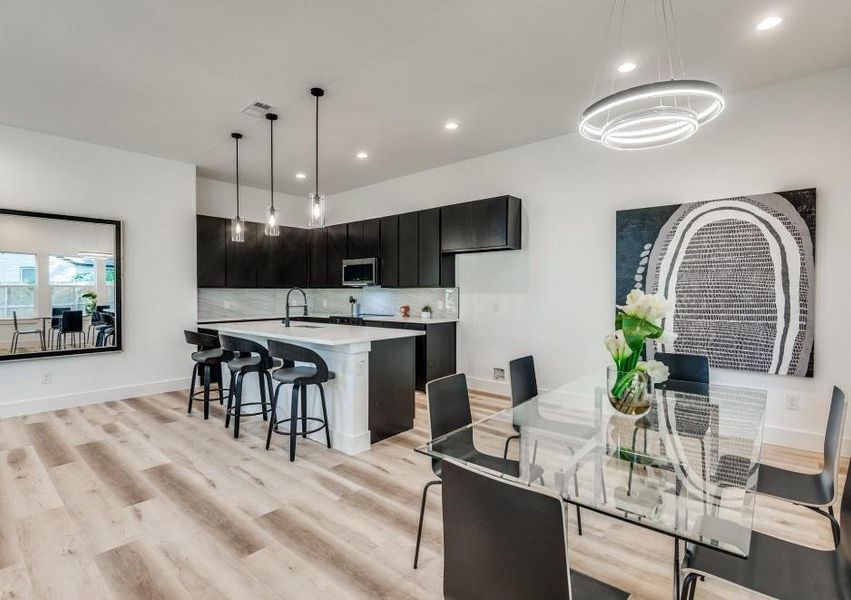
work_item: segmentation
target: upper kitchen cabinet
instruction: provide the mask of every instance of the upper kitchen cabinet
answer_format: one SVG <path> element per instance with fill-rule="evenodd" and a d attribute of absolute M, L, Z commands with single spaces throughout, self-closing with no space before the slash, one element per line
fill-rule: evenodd
<path fill-rule="evenodd" d="M 283 288 L 298 287 L 308 287 L 308 230 L 296 227 L 281 227 L 283 239 L 284 256 L 282 266 L 282 284 Z"/>
<path fill-rule="evenodd" d="M 380 246 L 379 253 L 380 263 L 379 274 L 382 287 L 398 287 L 399 283 L 399 218 L 396 214 L 392 216 L 384 217 L 380 218 Z"/>
<path fill-rule="evenodd" d="M 372 219 L 370 220 L 348 223 L 347 258 L 353 259 L 360 258 L 374 258 L 379 256 L 380 250 L 380 219 Z"/>
<path fill-rule="evenodd" d="M 256 288 L 279 288 L 283 286 L 283 274 L 285 255 L 284 241 L 285 233 L 283 226 L 278 236 L 266 236 L 262 228 L 258 223 L 258 231 L 256 235 Z"/>
<path fill-rule="evenodd" d="M 258 256 L 257 237 L 258 230 L 262 233 L 262 225 L 257 223 L 245 221 L 244 242 L 231 242 L 230 222 L 228 222 L 226 237 L 226 286 L 233 288 L 252 288 L 257 287 L 257 260 Z"/>
<path fill-rule="evenodd" d="M 328 276 L 327 287 L 342 287 L 342 262 L 347 258 L 347 250 L 348 228 L 346 223 L 326 227 L 327 233 L 328 257 L 328 265 L 327 270 Z"/>
<path fill-rule="evenodd" d="M 441 210 L 441 250 L 446 253 L 455 253 L 521 249 L 521 222 L 520 199 L 512 196 L 500 196 L 493 198 L 445 206 Z"/>
<path fill-rule="evenodd" d="M 436 287 L 440 285 L 441 257 L 440 228 L 440 208 L 418 211 L 418 286 L 423 287 Z"/>
<path fill-rule="evenodd" d="M 398 219 L 398 287 L 417 287 L 419 283 L 418 273 L 419 237 L 419 221 L 417 212 L 399 214 Z"/>
<path fill-rule="evenodd" d="M 328 271 L 327 228 L 308 229 L 309 276 L 308 279 L 309 286 L 313 288 L 319 288 L 328 287 Z"/>
<path fill-rule="evenodd" d="M 221 218 L 200 215 L 196 216 L 197 255 L 197 287 L 226 287 L 226 272 L 225 268 L 226 256 L 226 238 L 228 231 L 228 220 Z"/>

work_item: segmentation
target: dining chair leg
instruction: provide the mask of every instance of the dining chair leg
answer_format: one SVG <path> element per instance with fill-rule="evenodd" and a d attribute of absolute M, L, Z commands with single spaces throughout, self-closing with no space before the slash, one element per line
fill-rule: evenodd
<path fill-rule="evenodd" d="M 417 570 L 421 539 L 424 517 L 424 513 L 428 490 L 431 486 L 443 484 L 441 480 L 434 480 L 425 484 L 422 494 L 421 505 L 415 549 L 415 552 L 413 568 Z"/>
<path fill-rule="evenodd" d="M 43 331 L 39 331 L 40 342 L 41 344 L 41 349 L 42 351 L 46 351 L 45 337 Z"/>
<path fill-rule="evenodd" d="M 324 422 L 325 423 L 326 439 L 326 444 L 329 449 L 331 448 L 330 431 L 330 427 L 328 419 L 326 403 L 324 388 L 322 384 L 318 383 L 317 385 L 319 389 L 320 393 L 320 399 Z"/>
<path fill-rule="evenodd" d="M 840 542 L 841 534 L 839 525 L 835 517 L 833 506 L 828 507 L 828 511 L 826 512 L 819 507 L 806 506 L 811 510 L 828 518 L 831 524 L 831 529 L 835 547 L 838 547 Z"/>
<path fill-rule="evenodd" d="M 508 437 L 505 442 L 503 458 L 505 459 L 507 458 L 507 454 L 510 442 L 515 439 L 520 439 L 520 435 L 513 435 L 509 437 Z"/>
<path fill-rule="evenodd" d="M 16 332 L 13 333 L 11 344 L 10 347 L 10 354 L 15 354 L 16 352 L 16 345 L 19 334 Z"/>
<path fill-rule="evenodd" d="M 674 538 L 674 553 L 673 576 L 673 596 L 674 600 L 680 600 L 680 570 L 681 566 L 680 561 L 680 546 L 679 539 Z"/>
<path fill-rule="evenodd" d="M 696 590 L 697 583 L 699 578 L 696 573 L 689 573 L 683 581 L 683 585 L 681 595 L 681 600 L 693 600 Z"/>
<path fill-rule="evenodd" d="M 299 395 L 299 386 L 293 385 L 292 393 L 290 417 L 290 461 L 294 463 L 295 457 L 297 434 L 298 413 Z"/>

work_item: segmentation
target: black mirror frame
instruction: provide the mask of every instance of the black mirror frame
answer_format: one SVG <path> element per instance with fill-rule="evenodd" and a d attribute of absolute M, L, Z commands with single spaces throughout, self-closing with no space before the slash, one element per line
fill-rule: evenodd
<path fill-rule="evenodd" d="M 55 357 L 119 352 L 123 351 L 123 271 L 122 240 L 122 225 L 120 220 L 85 217 L 51 213 L 5 209 L 0 208 L 0 215 L 38 218 L 111 225 L 115 227 L 114 252 L 116 287 L 115 291 L 116 309 L 115 342 L 112 346 L 100 347 L 53 350 L 23 354 L 16 354 L 0 355 L 0 362 L 19 360 L 30 360 Z"/>

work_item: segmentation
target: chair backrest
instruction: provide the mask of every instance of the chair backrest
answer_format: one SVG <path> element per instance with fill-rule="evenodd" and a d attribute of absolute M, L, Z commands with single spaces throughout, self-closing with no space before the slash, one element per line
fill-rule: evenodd
<path fill-rule="evenodd" d="M 273 357 L 281 359 L 284 363 L 283 367 L 292 367 L 297 362 L 310 363 L 314 365 L 317 370 L 317 379 L 328 380 L 328 369 L 327 364 L 319 354 L 308 348 L 276 340 L 267 340 L 269 354 Z"/>
<path fill-rule="evenodd" d="M 51 310 L 51 328 L 58 329 L 61 325 L 61 315 L 71 309 L 64 307 L 58 308 L 54 306 Z"/>
<path fill-rule="evenodd" d="M 846 476 L 842 494 L 839 519 L 840 529 L 840 551 L 846 566 L 851 569 L 851 476 Z M 851 459 L 849 461 L 847 473 L 851 473 Z"/>
<path fill-rule="evenodd" d="M 709 361 L 707 356 L 658 352 L 654 352 L 654 359 L 664 363 L 669 369 L 669 379 L 673 380 L 703 384 L 709 384 Z"/>
<path fill-rule="evenodd" d="M 271 368 L 273 362 L 266 347 L 259 343 L 249 339 L 223 334 L 219 334 L 220 343 L 223 350 L 233 352 L 240 357 L 244 357 L 252 354 L 256 354 L 260 356 L 262 364 L 265 368 Z"/>
<path fill-rule="evenodd" d="M 510 386 L 512 406 L 516 406 L 538 395 L 538 392 L 535 369 L 534 360 L 532 356 L 526 356 L 510 361 L 509 366 Z"/>
<path fill-rule="evenodd" d="M 821 474 L 822 483 L 833 490 L 833 499 L 835 502 L 838 491 L 838 475 L 841 449 L 847 406 L 847 402 L 844 392 L 836 386 L 833 389 L 824 442 L 824 467 Z"/>
<path fill-rule="evenodd" d="M 561 499 L 503 481 L 480 472 L 468 469 L 449 461 L 443 461 L 444 598 L 458 600 L 477 600 L 483 598 L 498 598 L 505 600 L 536 598 L 571 598 L 564 510 Z"/>
<path fill-rule="evenodd" d="M 97 312 L 108 310 L 110 305 L 96 305 L 96 311 L 99 311 Z"/>
<path fill-rule="evenodd" d="M 432 440 L 472 424 L 472 419 L 466 378 L 463 372 L 427 382 L 426 388 L 431 436 Z M 475 449 L 473 442 L 473 433 L 470 427 L 449 439 L 434 448 L 450 455 L 461 455 Z M 432 467 L 436 474 L 441 460 L 432 459 Z"/>
<path fill-rule="evenodd" d="M 219 348 L 221 345 L 217 335 L 190 330 L 185 330 L 184 333 L 185 339 L 187 343 L 197 346 L 201 350 L 206 350 Z"/>
<path fill-rule="evenodd" d="M 82 311 L 66 310 L 61 315 L 60 332 L 65 333 L 81 332 L 83 324 L 83 315 Z"/>

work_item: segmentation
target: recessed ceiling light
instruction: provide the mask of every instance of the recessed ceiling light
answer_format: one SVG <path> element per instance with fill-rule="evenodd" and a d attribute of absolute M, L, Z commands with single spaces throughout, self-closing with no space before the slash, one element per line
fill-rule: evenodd
<path fill-rule="evenodd" d="M 445 129 L 450 130 L 455 130 L 459 127 L 457 122 L 450 121 L 445 124 Z"/>
<path fill-rule="evenodd" d="M 295 176 L 298 179 L 306 179 L 306 175 L 307 174 L 299 172 L 301 173 L 296 173 Z"/>
<path fill-rule="evenodd" d="M 618 72 L 623 73 L 628 73 L 634 71 L 636 68 L 636 64 L 632 62 L 625 62 L 617 68 Z"/>
<path fill-rule="evenodd" d="M 782 22 L 782 18 L 777 16 L 771 16 L 766 18 L 761 21 L 756 25 L 756 30 L 763 31 L 775 28 L 777 26 Z"/>
<path fill-rule="evenodd" d="M 368 153 L 364 151 L 361 151 L 357 153 L 356 156 L 358 159 L 365 159 L 369 157 Z"/>

